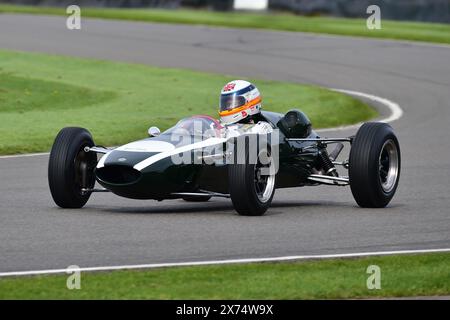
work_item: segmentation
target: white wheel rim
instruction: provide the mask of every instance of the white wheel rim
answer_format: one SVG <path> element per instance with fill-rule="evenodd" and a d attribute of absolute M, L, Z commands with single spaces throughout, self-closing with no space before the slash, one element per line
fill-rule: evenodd
<path fill-rule="evenodd" d="M 275 172 L 273 169 L 273 159 L 269 153 L 269 164 L 262 165 L 259 161 L 261 155 L 266 154 L 266 151 L 261 151 L 258 155 L 257 163 L 254 165 L 255 171 L 255 180 L 254 184 L 256 193 L 258 198 L 260 202 L 265 203 L 271 199 L 275 185 Z M 269 169 L 269 175 L 261 175 L 261 169 L 264 168 Z"/>
<path fill-rule="evenodd" d="M 398 176 L 399 170 L 399 158 L 398 149 L 395 143 L 391 138 L 384 143 L 379 156 L 378 171 L 379 181 L 384 192 L 387 193 L 391 192 L 394 188 L 396 184 Z"/>

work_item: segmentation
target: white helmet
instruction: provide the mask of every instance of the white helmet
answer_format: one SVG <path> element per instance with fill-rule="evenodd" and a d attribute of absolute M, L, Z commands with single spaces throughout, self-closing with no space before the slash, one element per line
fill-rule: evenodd
<path fill-rule="evenodd" d="M 224 124 L 233 124 L 251 115 L 260 113 L 262 99 L 259 91 L 252 83 L 242 80 L 235 80 L 226 84 L 221 91 L 220 102 L 220 107 L 219 114 L 221 118 L 221 122 Z"/>

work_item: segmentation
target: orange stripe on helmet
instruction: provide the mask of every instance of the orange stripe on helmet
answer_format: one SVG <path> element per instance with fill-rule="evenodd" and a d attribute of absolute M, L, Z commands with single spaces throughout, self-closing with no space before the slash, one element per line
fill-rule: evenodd
<path fill-rule="evenodd" d="M 227 116 L 235 114 L 245 110 L 260 103 L 261 103 L 262 100 L 260 96 L 256 98 L 252 100 L 251 100 L 242 106 L 231 110 L 227 110 L 220 112 L 219 113 L 220 116 Z"/>

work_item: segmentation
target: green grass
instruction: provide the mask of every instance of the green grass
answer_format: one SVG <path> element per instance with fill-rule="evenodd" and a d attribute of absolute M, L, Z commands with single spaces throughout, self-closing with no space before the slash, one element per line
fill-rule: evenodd
<path fill-rule="evenodd" d="M 48 151 L 58 131 L 64 126 L 79 126 L 87 128 L 91 131 L 97 143 L 103 145 L 117 145 L 145 137 L 148 126 L 155 125 L 165 129 L 175 124 L 180 118 L 195 114 L 206 114 L 217 116 L 218 99 L 222 86 L 234 77 L 179 69 L 159 68 L 141 65 L 18 52 L 0 51 L 0 115 L 2 122 L 0 129 L 0 154 L 10 154 L 31 152 Z M 271 81 L 253 80 L 263 93 L 265 110 L 284 112 L 294 107 L 302 108 L 310 117 L 315 127 L 327 127 L 353 123 L 369 119 L 376 115 L 375 111 L 356 99 L 318 87 Z"/>
<path fill-rule="evenodd" d="M 136 271 L 120 271 L 97 273 L 81 273 L 81 290 L 68 290 L 66 286 L 67 275 L 37 276 L 13 278 L 0 278 L 0 299 L 324 299 L 345 298 L 450 295 L 450 254 L 445 253 L 434 254 L 408 255 L 302 262 L 280 263 L 268 263 L 210 266 L 183 267 Z M 368 265 L 378 265 L 381 270 L 381 290 L 368 290 L 366 284 L 368 276 L 366 272 Z"/>
<path fill-rule="evenodd" d="M 1 112 L 23 113 L 35 110 L 50 111 L 73 109 L 78 109 L 84 107 L 90 107 L 98 103 L 105 102 L 112 100 L 116 97 L 115 93 L 110 91 L 90 90 L 92 89 L 57 82 L 16 76 L 3 72 L 0 76 L 0 104 Z"/>
<path fill-rule="evenodd" d="M 273 13 L 267 14 L 235 12 L 206 12 L 202 10 L 173 10 L 151 9 L 132 9 L 90 8 L 82 7 L 82 17 L 94 17 L 108 19 L 115 19 L 139 21 L 204 25 L 249 28 L 253 28 L 330 34 L 379 38 L 384 38 L 441 43 L 450 43 L 450 25 L 446 24 L 411 22 L 403 22 L 382 20 L 382 30 L 367 30 L 365 19 L 351 19 L 324 17 L 306 17 L 285 13 Z M 0 5 L 0 12 L 41 14 L 66 15 L 64 8 L 39 7 L 27 6 Z"/>

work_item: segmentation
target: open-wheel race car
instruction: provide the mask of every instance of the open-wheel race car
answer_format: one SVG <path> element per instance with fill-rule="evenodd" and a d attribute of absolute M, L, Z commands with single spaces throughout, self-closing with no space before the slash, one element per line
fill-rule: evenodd
<path fill-rule="evenodd" d="M 96 146 L 91 135 L 86 129 L 71 127 L 62 129 L 56 137 L 50 155 L 48 170 L 49 185 L 54 202 L 62 208 L 80 208 L 84 206 L 93 192 L 110 192 L 126 198 L 163 200 L 168 199 L 183 199 L 187 201 L 207 201 L 212 197 L 222 197 L 231 198 L 234 207 L 240 215 L 262 215 L 269 209 L 276 188 L 312 186 L 323 184 L 337 186 L 350 185 L 353 196 L 359 206 L 372 208 L 385 207 L 393 197 L 399 181 L 401 160 L 399 144 L 391 126 L 385 123 L 369 122 L 362 125 L 354 136 L 341 138 L 323 138 L 311 129 L 311 123 L 305 114 L 297 110 L 292 110 L 284 114 L 261 111 L 260 122 L 222 126 L 220 122 L 208 116 L 194 116 L 180 120 L 175 126 L 161 133 L 155 126 L 149 129 L 149 137 L 112 149 Z M 344 142 L 350 145 L 349 157 L 338 161 L 338 157 L 344 147 Z M 339 175 L 337 167 L 341 170 L 349 174 Z M 104 188 L 96 187 L 96 181 Z"/>

